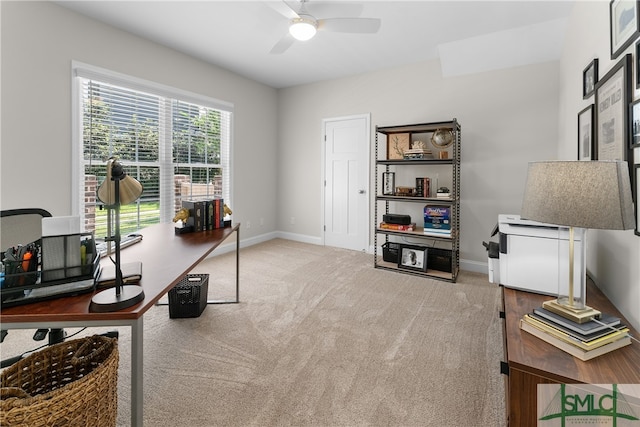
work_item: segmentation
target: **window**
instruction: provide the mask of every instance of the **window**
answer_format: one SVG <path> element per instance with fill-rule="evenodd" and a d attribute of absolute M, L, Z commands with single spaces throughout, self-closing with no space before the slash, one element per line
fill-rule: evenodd
<path fill-rule="evenodd" d="M 121 207 L 120 223 L 122 234 L 130 233 L 152 224 L 170 221 L 182 205 L 182 200 L 222 198 L 230 205 L 230 159 L 232 107 L 219 101 L 84 65 L 74 63 L 74 163 L 73 170 L 78 172 L 74 179 L 74 215 L 80 215 L 85 231 L 94 232 L 97 238 L 107 236 L 107 213 L 96 195 L 96 190 L 106 177 L 106 160 L 115 155 L 125 168 L 126 173 L 143 183 L 143 194 L 136 202 Z"/>

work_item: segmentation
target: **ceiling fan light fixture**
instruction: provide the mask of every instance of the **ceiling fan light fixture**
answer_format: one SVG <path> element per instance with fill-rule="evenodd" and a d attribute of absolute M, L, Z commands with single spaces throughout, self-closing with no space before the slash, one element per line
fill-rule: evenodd
<path fill-rule="evenodd" d="M 317 21 L 311 17 L 303 16 L 293 19 L 290 22 L 289 32 L 294 38 L 300 41 L 306 41 L 314 37 L 317 31 Z"/>

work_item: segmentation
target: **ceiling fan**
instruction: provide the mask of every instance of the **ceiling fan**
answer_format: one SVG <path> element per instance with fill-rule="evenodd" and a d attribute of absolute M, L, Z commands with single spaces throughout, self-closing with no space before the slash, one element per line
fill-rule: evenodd
<path fill-rule="evenodd" d="M 283 54 L 296 40 L 305 41 L 314 37 L 317 31 L 328 31 L 348 33 L 375 33 L 379 30 L 381 23 L 380 19 L 375 18 L 341 17 L 318 19 L 311 14 L 307 9 L 314 9 L 318 6 L 316 14 L 322 13 L 322 9 L 333 8 L 341 6 L 347 6 L 347 10 L 354 11 L 354 5 L 361 11 L 361 6 L 352 4 L 348 5 L 335 3 L 332 5 L 316 3 L 308 4 L 306 0 L 300 0 L 300 2 L 288 2 L 284 0 L 277 2 L 267 2 L 272 8 L 282 15 L 289 19 L 289 32 L 282 37 L 273 47 L 270 52 L 273 54 Z"/>

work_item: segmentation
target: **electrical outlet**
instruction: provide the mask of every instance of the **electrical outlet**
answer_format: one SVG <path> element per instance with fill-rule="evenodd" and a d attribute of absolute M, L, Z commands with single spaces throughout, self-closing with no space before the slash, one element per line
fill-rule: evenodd
<path fill-rule="evenodd" d="M 250 221 L 246 221 L 246 229 L 250 229 L 251 227 L 251 223 Z"/>
<path fill-rule="evenodd" d="M 290 224 L 293 225 L 295 224 L 295 217 L 291 217 L 290 220 Z"/>
<path fill-rule="evenodd" d="M 264 224 L 264 218 L 261 217 L 260 220 L 260 226 L 263 226 Z"/>

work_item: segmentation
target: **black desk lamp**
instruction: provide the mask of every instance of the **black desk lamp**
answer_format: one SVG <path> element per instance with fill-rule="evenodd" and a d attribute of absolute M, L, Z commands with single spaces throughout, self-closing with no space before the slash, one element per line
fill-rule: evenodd
<path fill-rule="evenodd" d="M 108 289 L 94 295 L 90 305 L 90 312 L 108 312 L 120 310 L 134 305 L 144 299 L 144 292 L 141 286 L 135 285 L 124 285 L 121 268 L 120 249 L 121 238 L 120 229 L 120 205 L 132 203 L 139 198 L 143 191 L 142 184 L 126 174 L 122 165 L 114 158 L 110 158 L 107 162 L 107 176 L 97 191 L 97 198 L 107 206 L 108 212 L 107 216 L 109 226 L 112 219 L 111 210 L 115 211 L 115 235 L 106 237 L 108 241 L 113 241 L 115 248 L 115 291 Z"/>

